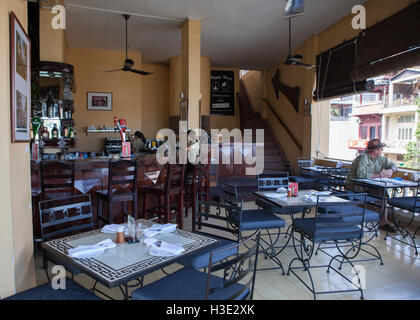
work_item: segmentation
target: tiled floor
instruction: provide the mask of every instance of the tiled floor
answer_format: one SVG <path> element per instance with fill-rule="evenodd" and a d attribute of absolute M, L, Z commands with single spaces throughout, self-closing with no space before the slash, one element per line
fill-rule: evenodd
<path fill-rule="evenodd" d="M 414 249 L 391 239 L 383 240 L 384 234 L 381 230 L 379 236 L 370 242 L 378 249 L 382 256 L 384 265 L 380 265 L 379 260 L 354 263 L 360 271 L 361 278 L 365 280 L 364 298 L 369 300 L 380 299 L 413 299 L 420 300 L 420 256 L 416 256 Z M 255 300 L 312 300 L 314 295 L 292 274 L 283 276 L 279 270 L 257 271 L 254 296 Z M 320 268 L 311 270 L 315 285 L 317 290 L 339 290 L 351 288 L 351 284 L 338 275 L 333 271 L 326 273 L 326 268 Z M 360 299 L 360 292 L 353 292 L 349 293 L 342 293 L 318 295 L 317 299 L 321 300 L 338 299 L 345 299 L 356 300 Z M 297 256 L 292 246 L 284 250 L 279 257 L 286 270 L 291 260 Z M 313 256 L 312 265 L 319 265 L 328 264 L 331 258 L 320 252 L 317 256 Z M 36 260 L 37 272 L 37 282 L 42 283 L 46 281 L 45 273 L 42 269 L 42 261 L 38 256 Z M 119 288 L 109 289 L 99 285 L 100 289 L 116 299 L 122 299 L 123 295 Z M 87 275 L 78 275 L 74 279 L 87 288 L 92 288 L 93 282 Z M 145 284 L 152 282 L 164 276 L 163 272 L 157 271 L 144 277 Z M 272 267 L 276 265 L 270 260 L 264 259 L 263 255 L 259 256 L 259 267 Z M 356 275 L 351 272 L 349 264 L 344 264 L 342 271 L 350 280 Z M 180 269 L 180 265 L 173 265 L 166 269 L 170 272 Z M 366 253 L 360 252 L 357 258 L 369 258 Z M 290 223 L 290 218 L 282 216 L 287 222 L 288 226 Z M 247 207 L 252 207 L 253 203 L 247 203 Z M 191 221 L 187 219 L 186 225 L 190 225 Z M 333 252 L 335 248 L 328 251 Z M 302 275 L 302 271 L 297 271 Z"/>

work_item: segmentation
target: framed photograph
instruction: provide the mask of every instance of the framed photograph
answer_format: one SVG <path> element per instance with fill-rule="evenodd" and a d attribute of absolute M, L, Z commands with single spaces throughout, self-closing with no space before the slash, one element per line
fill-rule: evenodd
<path fill-rule="evenodd" d="M 24 29 L 14 13 L 10 12 L 10 53 L 11 101 L 11 142 L 29 142 L 31 135 L 30 131 L 31 97 L 31 67 L 30 63 L 31 51 L 31 47 L 30 40 Z"/>
<path fill-rule="evenodd" d="M 89 92 L 88 92 L 87 95 L 87 109 L 90 110 L 112 111 L 112 93 Z"/>

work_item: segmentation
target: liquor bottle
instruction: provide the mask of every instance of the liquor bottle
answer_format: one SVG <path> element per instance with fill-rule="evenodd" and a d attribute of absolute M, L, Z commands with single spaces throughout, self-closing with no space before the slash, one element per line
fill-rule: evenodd
<path fill-rule="evenodd" d="M 69 134 L 69 138 L 74 138 L 74 131 L 72 126 L 70 123 L 69 131 L 68 136 Z"/>
<path fill-rule="evenodd" d="M 65 125 L 64 130 L 64 137 L 67 138 L 69 137 L 69 130 L 68 125 Z"/>
<path fill-rule="evenodd" d="M 48 127 L 43 127 L 43 129 L 41 135 L 43 139 L 48 139 L 49 137 L 49 132 L 47 128 Z"/>
<path fill-rule="evenodd" d="M 59 134 L 58 133 L 57 125 L 55 123 L 54 126 L 52 130 L 52 139 L 58 139 Z"/>
<path fill-rule="evenodd" d="M 53 100 L 51 91 L 50 90 L 47 100 L 48 118 L 53 118 L 54 116 L 54 102 Z"/>

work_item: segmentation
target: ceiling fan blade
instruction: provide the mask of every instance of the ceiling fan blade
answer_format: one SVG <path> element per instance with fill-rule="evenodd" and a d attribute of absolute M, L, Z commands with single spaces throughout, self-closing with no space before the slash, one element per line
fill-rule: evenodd
<path fill-rule="evenodd" d="M 144 71 L 133 69 L 129 69 L 131 70 L 127 70 L 138 74 L 144 75 L 148 75 L 152 74 L 152 73 Z"/>
<path fill-rule="evenodd" d="M 103 72 L 111 72 L 120 71 L 124 69 L 119 68 L 121 69 L 110 70 L 104 71 L 100 71 Z"/>

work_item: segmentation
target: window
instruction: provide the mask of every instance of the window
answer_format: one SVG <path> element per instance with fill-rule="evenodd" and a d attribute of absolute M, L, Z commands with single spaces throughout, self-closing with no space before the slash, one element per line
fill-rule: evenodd
<path fill-rule="evenodd" d="M 381 139 L 383 138 L 381 137 L 382 135 L 382 126 L 378 126 L 378 138 Z"/>
<path fill-rule="evenodd" d="M 367 126 L 364 126 L 360 127 L 360 138 L 363 139 L 367 139 L 367 134 L 368 128 Z"/>
<path fill-rule="evenodd" d="M 398 140 L 412 140 L 413 138 L 413 129 L 411 128 L 399 128 L 398 131 Z"/>
<path fill-rule="evenodd" d="M 370 139 L 374 139 L 375 137 L 376 127 L 372 126 L 374 127 L 370 127 Z"/>
<path fill-rule="evenodd" d="M 398 119 L 398 123 L 407 123 L 414 122 L 415 120 L 415 116 L 413 115 L 409 115 L 407 116 L 399 116 Z"/>
<path fill-rule="evenodd" d="M 404 156 L 400 154 L 397 154 L 397 161 L 404 161 Z"/>

